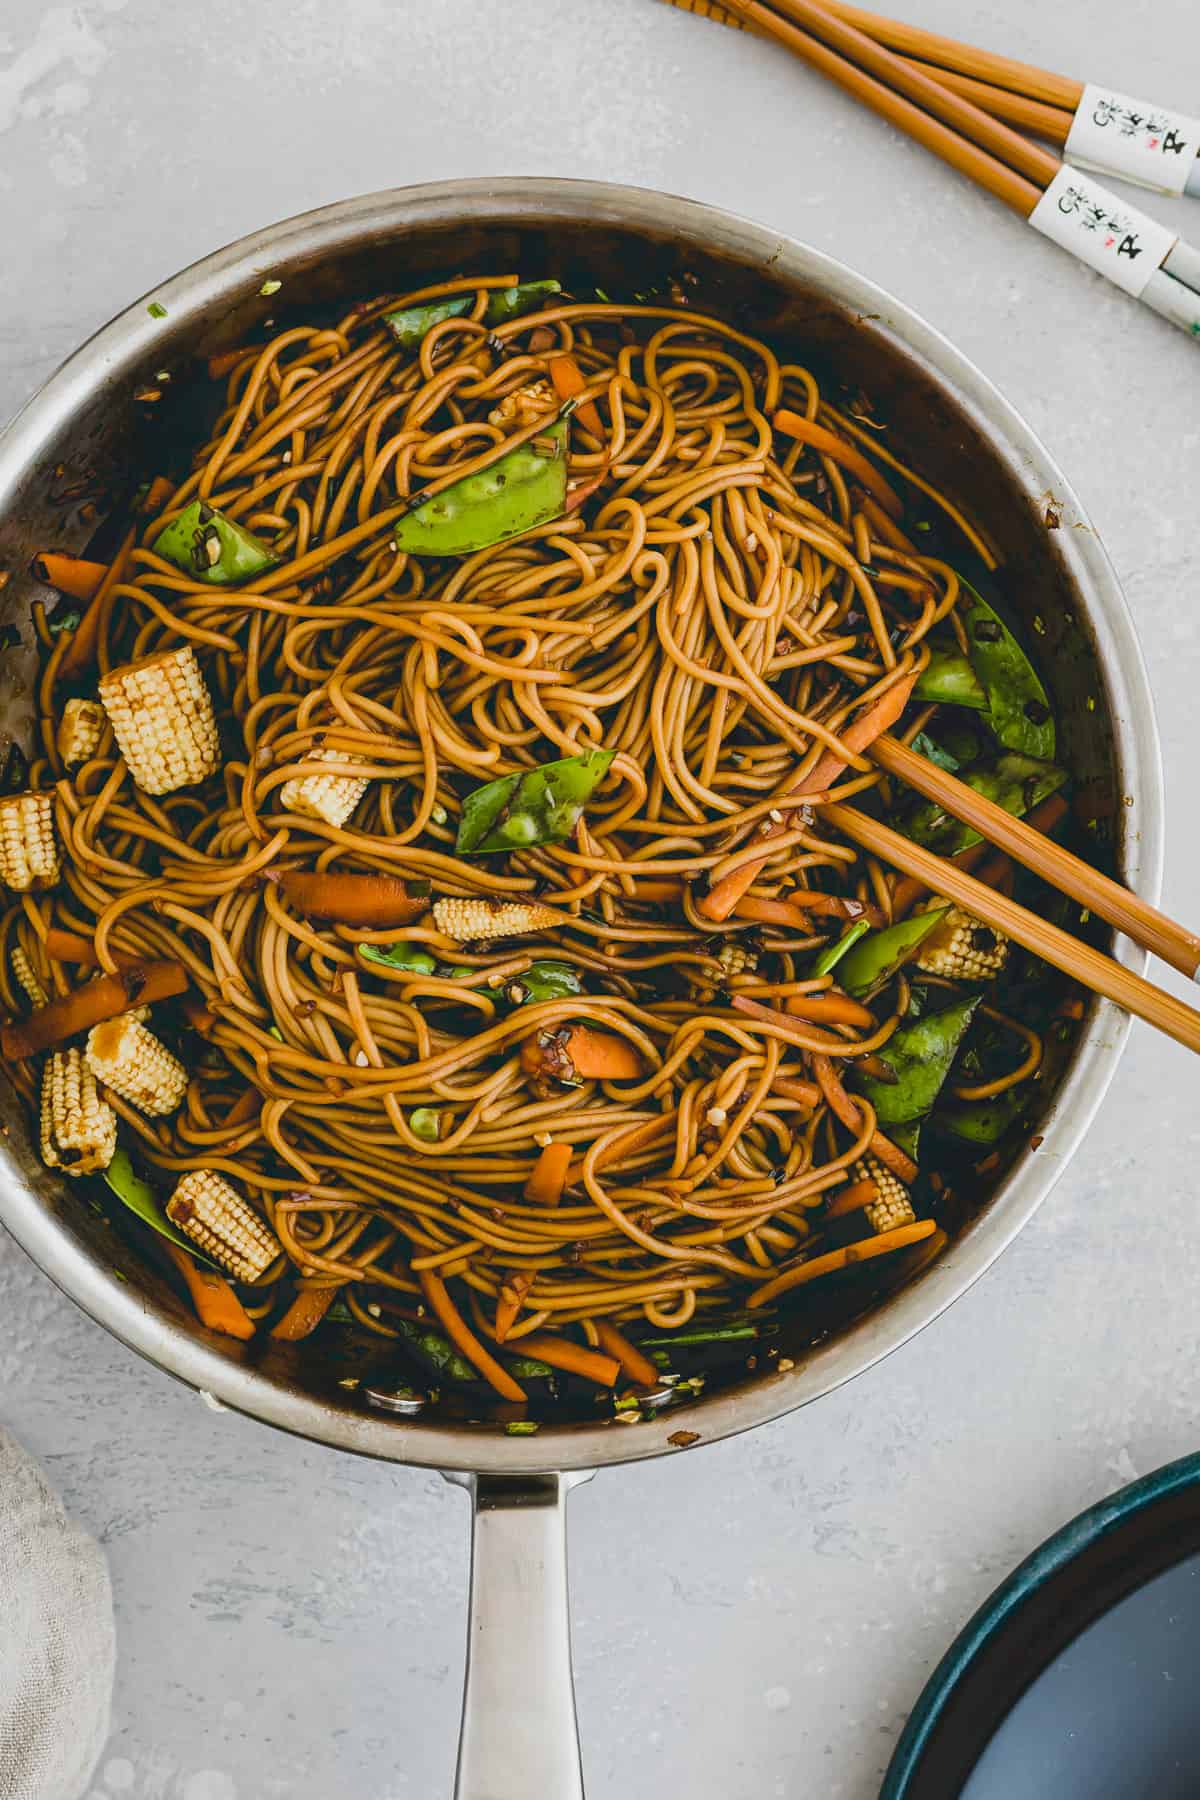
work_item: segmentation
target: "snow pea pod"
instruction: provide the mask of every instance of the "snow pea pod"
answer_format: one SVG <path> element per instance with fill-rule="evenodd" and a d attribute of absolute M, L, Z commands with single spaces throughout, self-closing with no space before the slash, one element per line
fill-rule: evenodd
<path fill-rule="evenodd" d="M 593 750 L 502 778 L 473 791 L 463 803 L 456 844 L 457 855 L 476 855 L 509 851 L 566 840 L 574 830 L 584 805 L 612 763 L 615 751 Z"/>
<path fill-rule="evenodd" d="M 389 1321 L 404 1345 L 443 1378 L 466 1384 L 478 1384 L 481 1380 L 479 1373 L 444 1336 L 433 1330 L 400 1317 L 392 1317 Z M 534 1359 L 522 1357 L 513 1360 L 509 1365 L 515 1374 L 536 1378 L 549 1378 L 553 1374 L 549 1366 Z"/>
<path fill-rule="evenodd" d="M 938 1110 L 936 1124 L 950 1135 L 966 1142 L 990 1146 L 1000 1140 L 1022 1111 L 1027 1097 L 1020 1086 L 990 1100 L 971 1103 L 957 1103 Z"/>
<path fill-rule="evenodd" d="M 384 315 L 384 321 L 402 348 L 414 349 L 431 328 L 449 318 L 467 315 L 474 305 L 475 294 L 467 293 L 394 311 Z M 492 327 L 530 311 L 546 299 L 561 292 L 561 284 L 553 279 L 522 284 L 492 291 L 483 315 L 483 323 Z"/>
<path fill-rule="evenodd" d="M 457 556 L 472 553 L 554 519 L 564 510 L 567 478 L 567 421 L 560 418 L 531 440 L 518 445 L 489 466 L 463 478 L 423 502 L 418 493 L 410 510 L 400 517 L 393 528 L 396 548 L 421 556 Z"/>
<path fill-rule="evenodd" d="M 111 1191 L 131 1212 L 163 1238 L 187 1251 L 190 1256 L 210 1267 L 217 1266 L 192 1241 L 174 1227 L 166 1215 L 153 1189 L 135 1173 L 128 1152 L 117 1148 L 108 1167 L 103 1173 L 103 1179 Z"/>
<path fill-rule="evenodd" d="M 989 764 L 982 764 L 960 771 L 959 777 L 968 786 L 1018 818 L 1065 785 L 1068 772 L 1054 764 L 1010 751 Z M 915 842 L 943 856 L 952 856 L 980 841 L 980 835 L 931 801 L 920 801 L 906 814 L 897 828 Z"/>
<path fill-rule="evenodd" d="M 977 995 L 967 997 L 936 1013 L 926 1014 L 899 1027 L 881 1053 L 897 1079 L 891 1084 L 864 1077 L 860 1083 L 862 1093 L 875 1109 L 880 1125 L 890 1132 L 890 1126 L 922 1119 L 929 1114 L 947 1077 L 980 999 Z"/>
<path fill-rule="evenodd" d="M 265 542 L 203 501 L 195 500 L 162 530 L 152 546 L 155 553 L 194 578 L 213 585 L 227 585 L 252 578 L 275 566 L 280 559 Z"/>
<path fill-rule="evenodd" d="M 825 947 L 814 960 L 812 967 L 812 975 L 821 975 L 831 972 L 854 945 L 870 931 L 870 923 L 866 920 L 858 920 L 839 939 Z"/>
<path fill-rule="evenodd" d="M 570 964 L 549 960 L 534 961 L 525 971 L 508 982 L 504 990 L 505 998 L 513 1005 L 535 1004 L 555 999 L 577 996 L 582 992 L 582 986 L 577 970 Z"/>
<path fill-rule="evenodd" d="M 919 732 L 911 741 L 910 748 L 947 772 L 954 773 L 962 766 L 959 760 L 949 749 L 934 741 L 926 732 Z"/>
<path fill-rule="evenodd" d="M 967 633 L 971 666 L 986 695 L 989 723 L 999 743 L 1008 750 L 1044 760 L 1053 760 L 1056 748 L 1055 725 L 1045 689 L 1020 645 L 991 605 L 964 578 L 958 615 Z"/>
<path fill-rule="evenodd" d="M 421 974 L 435 974 L 437 966 L 435 957 L 423 948 L 405 940 L 388 945 L 361 943 L 357 946 L 357 955 L 365 961 L 396 970 Z"/>
<path fill-rule="evenodd" d="M 872 933 L 852 949 L 841 964 L 841 985 L 848 994 L 861 995 L 888 979 L 910 958 L 946 915 L 948 907 L 911 915 L 911 917 Z"/>
<path fill-rule="evenodd" d="M 981 711 L 988 711 L 988 696 L 969 659 L 957 652 L 934 650 L 914 689 L 914 698 L 929 703 L 958 705 Z"/>

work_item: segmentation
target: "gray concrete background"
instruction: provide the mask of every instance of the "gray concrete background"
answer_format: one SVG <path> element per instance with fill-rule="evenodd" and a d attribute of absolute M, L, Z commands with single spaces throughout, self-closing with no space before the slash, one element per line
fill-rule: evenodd
<path fill-rule="evenodd" d="M 0 23 L 0 415 L 13 410 L 81 338 L 163 275 L 259 224 L 339 197 L 392 184 L 476 173 L 573 173 L 661 187 L 744 211 L 837 255 L 899 294 L 975 358 L 1040 432 L 1079 488 L 1124 579 L 1151 665 L 1167 757 L 1171 835 L 1166 904 L 1196 917 L 1197 569 L 1192 549 L 1198 351 L 780 52 L 648 0 L 209 0 L 199 9 L 142 0 L 6 0 Z M 1197 1447 L 1196 1074 L 1182 1052 L 1138 1027 L 1102 1118 L 1042 1214 L 988 1276 L 934 1329 L 848 1389 L 741 1442 L 599 1478 L 572 1501 L 579 1696 L 591 1790 L 598 1800 L 874 1795 L 897 1732 L 933 1661 L 998 1577 L 1049 1530 L 1134 1475 Z M 448 1793 L 459 1702 L 467 1552 L 465 1500 L 433 1476 L 356 1463 L 211 1411 L 127 1354 L 63 1300 L 9 1242 L 0 1240 L 0 1418 L 43 1458 L 73 1508 L 107 1543 L 118 1595 L 121 1657 L 113 1739 L 89 1800 L 326 1800 L 335 1792 L 388 1800 Z M 1032 60 L 1188 105 L 1195 101 L 1194 24 L 1189 0 L 1160 0 L 1149 16 L 1086 2 L 910 0 L 921 20 Z"/>

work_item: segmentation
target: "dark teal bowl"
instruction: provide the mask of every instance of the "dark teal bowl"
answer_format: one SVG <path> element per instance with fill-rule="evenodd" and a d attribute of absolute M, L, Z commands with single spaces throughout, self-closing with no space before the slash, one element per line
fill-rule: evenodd
<path fill-rule="evenodd" d="M 1193 1455 L 1163 1467 L 1081 1514 L 1028 1557 L 979 1609 L 935 1669 L 906 1725 L 883 1782 L 881 1800 L 988 1800 L 1003 1794 L 1014 1800 L 1151 1800 L 1200 1795 L 1200 1456 Z"/>

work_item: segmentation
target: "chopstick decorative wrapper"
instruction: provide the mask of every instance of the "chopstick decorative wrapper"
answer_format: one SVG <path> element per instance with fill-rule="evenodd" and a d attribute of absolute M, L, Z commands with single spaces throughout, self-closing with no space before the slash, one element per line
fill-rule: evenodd
<path fill-rule="evenodd" d="M 939 82 L 936 69 L 899 55 L 817 0 L 722 0 L 727 13 L 759 33 L 775 39 L 917 141 L 996 196 L 1052 241 L 1192 336 L 1200 337 L 1200 255 L 1168 228 L 1106 189 L 1091 175 L 1060 160 L 966 96 Z M 1196 138 L 1177 131 L 1176 139 L 1194 162 Z"/>

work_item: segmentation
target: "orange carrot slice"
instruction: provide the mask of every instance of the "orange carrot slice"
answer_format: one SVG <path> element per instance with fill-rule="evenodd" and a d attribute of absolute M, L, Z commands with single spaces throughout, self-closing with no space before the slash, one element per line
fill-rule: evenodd
<path fill-rule="evenodd" d="M 644 1386 L 656 1386 L 660 1380 L 660 1372 L 644 1353 L 629 1341 L 619 1329 L 608 1321 L 598 1319 L 592 1322 L 602 1349 L 617 1360 L 625 1374 L 633 1381 Z"/>
<path fill-rule="evenodd" d="M 529 1333 L 516 1340 L 521 1352 L 564 1371 L 580 1375 L 604 1387 L 614 1386 L 621 1368 L 618 1358 L 587 1349 L 564 1337 L 549 1333 Z"/>
<path fill-rule="evenodd" d="M 571 1145 L 561 1142 L 553 1142 L 543 1147 L 523 1190 L 525 1199 L 532 1204 L 553 1207 L 558 1206 L 561 1202 L 572 1157 Z"/>
<path fill-rule="evenodd" d="M 455 1345 L 504 1399 L 520 1402 L 527 1399 L 525 1391 L 483 1345 L 465 1322 L 450 1296 L 443 1280 L 430 1269 L 416 1272 L 426 1300 L 444 1329 Z"/>
<path fill-rule="evenodd" d="M 109 566 L 67 553 L 44 551 L 35 556 L 32 563 L 32 572 L 37 579 L 85 605 L 92 600 L 108 572 Z"/>
<path fill-rule="evenodd" d="M 34 1011 L 27 1019 L 0 1028 L 0 1052 L 6 1060 L 18 1060 L 53 1046 L 139 1004 L 148 1004 L 183 993 L 188 983 L 187 972 L 179 962 L 166 960 L 131 964 L 114 976 L 104 976 Z"/>
<path fill-rule="evenodd" d="M 300 1289 L 288 1309 L 272 1328 L 270 1334 L 273 1338 L 284 1341 L 299 1341 L 307 1337 L 321 1322 L 339 1291 L 340 1284 L 321 1287 L 311 1286 Z"/>
<path fill-rule="evenodd" d="M 827 429 L 788 409 L 780 409 L 773 415 L 772 424 L 775 430 L 806 444 L 837 462 L 853 474 L 892 519 L 899 519 L 905 509 L 898 493 L 859 449 Z"/>
<path fill-rule="evenodd" d="M 163 1247 L 183 1278 L 198 1316 L 203 1324 L 212 1331 L 245 1341 L 254 1336 L 255 1326 L 228 1282 L 214 1271 L 200 1268 L 183 1249 L 163 1239 Z"/>
<path fill-rule="evenodd" d="M 547 369 L 558 398 L 564 402 L 574 398 L 585 390 L 587 385 L 585 378 L 572 357 L 564 352 L 548 358 Z M 607 437 L 601 417 L 594 401 L 589 399 L 579 402 L 575 409 L 575 415 L 588 432 L 602 440 Z"/>

